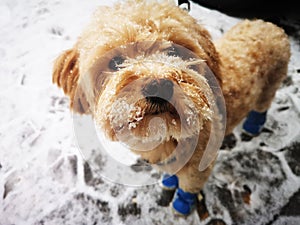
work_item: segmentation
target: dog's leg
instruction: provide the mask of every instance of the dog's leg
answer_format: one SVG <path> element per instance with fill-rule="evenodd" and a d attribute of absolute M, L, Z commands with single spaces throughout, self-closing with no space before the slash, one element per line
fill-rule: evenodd
<path fill-rule="evenodd" d="M 288 60 L 283 57 L 282 61 L 274 61 L 275 68 L 271 70 L 268 74 L 266 74 L 267 80 L 266 78 L 265 84 L 262 89 L 262 94 L 258 98 L 254 108 L 248 115 L 246 119 L 243 124 L 243 131 L 245 140 L 250 139 L 255 136 L 259 135 L 266 121 L 267 111 L 270 106 L 275 95 L 276 91 L 287 74 Z M 280 49 L 283 53 L 288 49 Z"/>
<path fill-rule="evenodd" d="M 282 29 L 273 24 L 259 20 L 251 21 L 247 20 L 238 24 L 230 30 L 219 40 L 215 44 L 221 60 L 221 66 L 222 88 L 226 104 L 227 112 L 227 129 L 226 134 L 229 134 L 251 110 L 261 113 L 267 111 L 272 101 L 276 91 L 287 74 L 287 68 L 290 56 L 290 47 L 288 38 Z"/>
<path fill-rule="evenodd" d="M 286 78 L 288 66 L 288 61 L 290 61 L 286 58 L 283 58 L 283 59 L 277 62 L 275 62 L 277 65 L 274 69 L 270 71 L 267 75 L 268 78 L 263 88 L 263 92 L 262 93 L 259 97 L 256 103 L 254 110 L 258 111 L 259 112 L 263 112 L 267 111 L 270 106 L 275 95 L 276 91 L 279 87 L 284 79 Z M 284 55 L 286 50 L 287 52 L 287 49 L 282 49 Z"/>
<path fill-rule="evenodd" d="M 255 105 L 254 110 L 249 113 L 243 125 L 243 129 L 247 135 L 253 136 L 257 136 L 261 131 L 266 120 L 267 112 L 271 104 L 277 90 L 281 84 L 284 79 L 286 78 L 287 74 L 289 59 L 289 51 L 289 47 L 287 44 L 285 45 L 282 43 L 287 43 L 287 38 L 279 38 L 275 35 L 273 38 L 275 39 L 275 43 L 280 42 L 281 44 L 274 46 L 274 50 L 276 47 L 276 51 L 271 49 L 270 48 L 270 53 L 271 52 L 277 56 L 273 58 L 273 66 L 271 70 L 265 75 L 266 77 L 265 85 L 263 86 L 263 90 L 261 94 L 258 98 Z"/>
<path fill-rule="evenodd" d="M 181 215 L 186 216 L 190 214 L 196 207 L 198 200 L 202 202 L 202 196 L 200 192 L 202 189 L 210 174 L 213 167 L 213 163 L 204 171 L 200 172 L 198 168 L 199 163 L 188 163 L 185 167 L 180 170 L 177 174 L 179 181 L 179 187 L 176 191 L 174 199 L 172 203 L 172 206 L 177 213 Z"/>
<path fill-rule="evenodd" d="M 211 173 L 211 171 L 214 165 L 214 161 L 203 171 L 199 171 L 199 165 L 201 160 L 205 160 L 203 157 L 204 151 L 206 148 L 208 141 L 210 137 L 210 127 L 212 123 L 208 122 L 203 125 L 203 129 L 201 131 L 199 135 L 198 144 L 193 154 L 190 159 L 176 174 L 178 178 L 179 183 L 172 204 L 173 209 L 180 215 L 185 216 L 189 215 L 197 206 L 198 200 L 202 201 L 202 197 L 200 192 Z"/>

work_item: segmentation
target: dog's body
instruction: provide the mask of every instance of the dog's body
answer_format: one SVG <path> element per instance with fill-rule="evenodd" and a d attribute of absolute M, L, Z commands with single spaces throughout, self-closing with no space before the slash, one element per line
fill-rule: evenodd
<path fill-rule="evenodd" d="M 114 124 L 116 117 L 111 106 L 126 92 L 126 86 L 133 82 L 137 84 L 130 88 L 132 97 L 126 96 L 131 104 L 138 94 L 153 79 L 172 81 L 176 86 L 172 91 L 171 99 L 180 98 L 180 93 L 176 88 L 181 88 L 193 101 L 199 114 L 201 129 L 196 149 L 191 158 L 177 173 L 180 188 L 188 192 L 196 193 L 201 190 L 211 171 L 213 163 L 202 173 L 198 169 L 200 160 L 208 142 L 211 128 L 211 103 L 207 102 L 211 93 L 206 92 L 207 84 L 196 79 L 192 71 L 171 68 L 155 62 L 150 71 L 147 66 L 128 60 L 134 66 L 118 68 L 114 71 L 108 68 L 113 57 L 108 58 L 97 65 L 97 60 L 108 52 L 115 48 L 132 43 L 144 43 L 141 49 L 147 51 L 153 45 L 145 46 L 150 42 L 162 42 L 180 45 L 194 52 L 200 59 L 204 60 L 215 75 L 222 89 L 226 104 L 227 116 L 226 134 L 230 133 L 247 115 L 252 110 L 263 112 L 269 108 L 276 91 L 282 81 L 286 76 L 290 53 L 289 41 L 283 30 L 272 24 L 258 20 L 241 22 L 225 34 L 223 38 L 213 44 L 208 32 L 183 10 L 168 2 L 159 3 L 155 1 L 128 1 L 112 8 L 102 6 L 96 12 L 91 23 L 83 33 L 73 48 L 63 53 L 56 61 L 53 74 L 53 81 L 63 88 L 64 92 L 70 96 L 71 107 L 75 112 L 92 114 L 112 140 L 117 140 Z M 146 136 L 145 127 L 149 126 L 149 122 L 152 118 L 157 116 L 166 121 L 168 129 L 166 139 L 152 151 L 136 152 L 151 163 L 156 163 L 164 159 L 171 154 L 180 138 L 187 139 L 194 134 L 192 127 L 180 131 L 177 124 L 181 124 L 174 115 L 167 110 L 154 112 L 149 101 L 141 100 L 137 103 L 144 117 L 130 130 L 142 138 Z M 109 70 L 114 76 L 109 76 L 105 73 L 97 73 L 96 70 L 103 71 Z M 150 53 L 144 57 L 157 57 Z M 172 107 L 168 105 L 167 109 L 173 111 Z M 138 79 L 143 79 L 142 83 L 138 83 Z M 177 107 L 181 107 L 183 103 L 178 103 Z"/>

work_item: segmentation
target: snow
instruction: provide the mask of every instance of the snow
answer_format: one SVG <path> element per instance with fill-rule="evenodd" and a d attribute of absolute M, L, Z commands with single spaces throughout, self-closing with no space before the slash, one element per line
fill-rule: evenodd
<path fill-rule="evenodd" d="M 62 51 L 71 47 L 98 5 L 110 5 L 115 1 L 43 0 L 29 0 L 25 1 L 9 0 L 2 0 L 0 4 L 0 113 L 0 225 L 56 224 L 205 224 L 209 219 L 200 222 L 195 212 L 186 219 L 174 217 L 170 209 L 157 206 L 155 201 L 160 189 L 157 185 L 149 185 L 142 188 L 118 185 L 107 178 L 113 177 L 114 181 L 122 177 L 127 182 L 144 177 L 145 182 L 155 183 L 160 174 L 150 168 L 140 166 L 138 173 L 125 166 L 117 170 L 125 173 L 113 174 L 114 170 L 109 169 L 120 164 L 107 164 L 104 177 L 98 172 L 108 159 L 99 155 L 97 161 L 99 168 L 91 168 L 85 163 L 81 153 L 78 149 L 78 141 L 74 132 L 73 116 L 69 109 L 69 102 L 60 89 L 53 85 L 51 80 L 52 62 Z M 240 127 L 235 130 L 237 145 L 230 151 L 222 151 L 214 173 L 205 189 L 208 208 L 212 218 L 222 218 L 227 224 L 231 224 L 233 215 L 226 204 L 218 198 L 218 185 L 230 183 L 229 190 L 233 191 L 241 189 L 243 182 L 253 189 L 252 205 L 239 211 L 247 215 L 244 220 L 245 224 L 265 224 L 274 217 L 300 187 L 300 178 L 293 173 L 281 149 L 300 139 L 300 93 L 299 89 L 300 49 L 298 40 L 291 36 L 292 54 L 289 70 L 290 85 L 284 85 L 277 94 L 270 110 L 266 127 L 273 132 L 263 134 L 249 142 L 244 142 L 239 139 Z M 227 30 L 240 19 L 229 17 L 221 13 L 192 4 L 191 15 L 198 19 L 211 33 L 214 39 L 222 36 L 222 30 Z M 264 183 L 254 179 L 239 178 L 239 174 L 245 174 L 237 159 L 238 155 L 274 164 L 262 167 L 262 173 L 258 177 L 269 177 L 270 182 L 277 178 L 281 179 L 276 188 L 269 187 L 268 178 Z M 299 224 L 299 217 L 285 216 L 275 221 L 274 225 L 289 224 Z M 225 168 L 227 159 L 231 159 L 230 165 L 237 169 L 231 174 L 225 171 L 218 173 L 219 168 Z M 266 206 L 261 196 L 270 199 L 271 207 Z M 262 154 L 269 158 L 258 159 Z M 122 175 L 127 173 L 131 173 L 126 178 Z M 273 175 L 272 168 L 278 169 Z M 234 177 L 239 183 L 231 181 Z M 270 188 L 274 193 L 266 192 Z M 126 215 L 122 217 L 122 208 Z M 281 109 L 288 106 L 288 110 Z"/>

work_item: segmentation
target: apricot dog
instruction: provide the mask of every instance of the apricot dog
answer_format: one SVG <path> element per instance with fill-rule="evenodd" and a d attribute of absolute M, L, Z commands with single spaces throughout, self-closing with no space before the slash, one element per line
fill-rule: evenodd
<path fill-rule="evenodd" d="M 117 4 L 112 7 L 100 7 L 95 13 L 90 23 L 84 31 L 73 48 L 62 53 L 54 63 L 53 80 L 70 98 L 70 106 L 73 111 L 83 114 L 91 114 L 110 139 L 127 142 L 133 151 L 152 164 L 163 162 L 174 150 L 180 141 L 187 146 L 190 139 L 198 134 L 195 150 L 182 168 L 176 172 L 179 182 L 179 188 L 184 192 L 194 194 L 199 193 L 210 174 L 213 163 L 203 171 L 199 171 L 199 164 L 208 143 L 213 115 L 213 94 L 205 77 L 206 69 L 201 68 L 203 61 L 213 73 L 222 91 L 225 101 L 227 115 L 226 134 L 230 134 L 235 127 L 247 116 L 250 111 L 265 112 L 269 108 L 276 91 L 286 76 L 290 54 L 289 39 L 282 29 L 273 24 L 259 20 L 244 20 L 233 27 L 219 40 L 213 43 L 207 30 L 185 11 L 168 1 L 147 1 L 129 0 Z M 153 118 L 158 118 L 165 123 L 164 132 L 155 137 L 160 131 L 149 132 L 150 123 Z M 198 58 L 191 60 L 181 54 L 182 48 L 191 51 Z M 199 122 L 183 125 L 181 116 L 186 121 L 191 118 Z M 155 145 L 151 151 L 139 151 L 139 148 Z M 191 110 L 185 98 L 190 98 L 194 106 Z M 186 116 L 187 108 L 193 116 Z"/>

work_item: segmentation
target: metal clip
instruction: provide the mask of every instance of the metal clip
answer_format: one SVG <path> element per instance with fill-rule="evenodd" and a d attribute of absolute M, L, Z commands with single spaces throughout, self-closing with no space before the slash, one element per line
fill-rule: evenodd
<path fill-rule="evenodd" d="M 178 6 L 184 10 L 187 10 L 185 11 L 190 12 L 191 6 L 191 5 L 189 1 L 190 0 L 178 0 Z"/>

